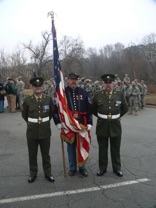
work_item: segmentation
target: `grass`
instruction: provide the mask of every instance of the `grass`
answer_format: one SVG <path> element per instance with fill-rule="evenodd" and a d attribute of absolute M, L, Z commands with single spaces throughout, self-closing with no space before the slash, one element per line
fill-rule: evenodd
<path fill-rule="evenodd" d="M 25 95 L 28 96 L 33 94 L 32 89 L 25 89 L 24 92 Z"/>
<path fill-rule="evenodd" d="M 148 105 L 156 105 L 156 93 L 150 93 L 146 95 L 145 98 L 145 104 Z"/>

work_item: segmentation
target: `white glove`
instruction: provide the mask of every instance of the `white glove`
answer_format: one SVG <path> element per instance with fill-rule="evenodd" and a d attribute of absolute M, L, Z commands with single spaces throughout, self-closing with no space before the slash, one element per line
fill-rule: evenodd
<path fill-rule="evenodd" d="M 87 124 L 87 129 L 88 131 L 91 130 L 92 126 L 93 125 Z"/>
<path fill-rule="evenodd" d="M 58 130 L 61 130 L 62 126 L 62 125 L 63 124 L 59 123 L 55 126 L 57 126 Z"/>

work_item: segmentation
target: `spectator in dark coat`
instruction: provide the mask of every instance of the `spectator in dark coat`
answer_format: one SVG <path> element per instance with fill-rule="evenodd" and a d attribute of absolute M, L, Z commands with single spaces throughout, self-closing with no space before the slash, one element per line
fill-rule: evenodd
<path fill-rule="evenodd" d="M 5 92 L 4 87 L 2 83 L 0 81 L 0 113 L 3 113 L 4 111 L 4 106 Z"/>

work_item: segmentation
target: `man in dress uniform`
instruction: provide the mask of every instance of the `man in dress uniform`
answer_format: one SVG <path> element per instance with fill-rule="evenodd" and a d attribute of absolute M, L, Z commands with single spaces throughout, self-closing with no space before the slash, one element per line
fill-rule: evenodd
<path fill-rule="evenodd" d="M 26 131 L 29 157 L 30 175 L 28 179 L 29 184 L 30 183 L 34 182 L 37 176 L 38 169 L 37 160 L 38 146 L 41 146 L 40 147 L 42 158 L 43 169 L 45 177 L 49 182 L 54 182 L 54 178 L 51 174 L 51 165 L 49 152 L 50 146 L 50 138 L 51 134 L 50 121 L 53 115 L 53 102 L 52 98 L 49 97 L 42 93 L 43 91 L 43 79 L 40 77 L 36 77 L 32 79 L 31 78 L 30 82 L 32 86 L 33 94 L 25 99 L 23 104 L 22 115 L 23 119 L 27 122 L 27 133 Z"/>
<path fill-rule="evenodd" d="M 99 147 L 99 169 L 101 169 L 97 172 L 97 176 L 101 176 L 107 171 L 108 161 L 108 141 L 110 138 L 110 148 L 112 164 L 113 171 L 117 176 L 121 177 L 124 175 L 121 171 L 120 147 L 121 141 L 121 132 L 122 134 L 120 119 L 128 110 L 128 107 L 126 103 L 122 92 L 117 91 L 113 89 L 114 85 L 114 83 L 115 75 L 111 74 L 106 74 L 101 76 L 102 80 L 104 81 L 103 86 L 103 90 L 96 93 L 95 94 L 93 98 L 92 105 L 92 111 L 94 115 L 98 118 L 97 120 L 96 131 L 97 139 Z"/>
<path fill-rule="evenodd" d="M 68 76 L 67 82 L 67 86 L 65 89 L 68 107 L 72 114 L 75 119 L 85 126 L 88 131 L 91 129 L 92 125 L 92 121 L 91 104 L 89 96 L 87 92 L 87 91 L 80 87 L 78 87 L 78 81 L 79 75 L 76 75 L 78 74 L 71 72 Z M 65 140 L 67 143 L 67 148 L 69 163 L 69 176 L 74 176 L 77 170 L 77 153 L 76 155 L 77 140 L 76 133 L 73 135 L 75 135 L 72 143 L 69 143 L 69 142 Z M 55 108 L 54 119 L 55 124 L 57 125 L 58 129 L 61 129 L 62 125 L 58 114 L 58 110 L 56 106 Z M 81 166 L 79 166 L 79 171 L 82 176 L 87 177 L 88 173 L 86 169 L 84 164 Z M 72 134 L 75 132 L 71 132 Z"/>

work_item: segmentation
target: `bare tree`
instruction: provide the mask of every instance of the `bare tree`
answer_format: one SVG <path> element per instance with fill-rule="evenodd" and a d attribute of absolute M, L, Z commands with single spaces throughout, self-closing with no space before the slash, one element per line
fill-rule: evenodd
<path fill-rule="evenodd" d="M 44 70 L 48 63 L 52 62 L 52 55 L 49 51 L 49 44 L 51 41 L 51 33 L 49 33 L 46 31 L 42 33 L 42 37 L 43 39 L 41 43 L 42 44 L 39 44 L 33 45 L 32 41 L 29 42 L 29 44 L 22 43 L 22 45 L 25 47 L 23 48 L 29 50 L 31 58 L 34 59 L 35 69 L 37 75 L 40 76 L 45 76 L 45 72 Z"/>
<path fill-rule="evenodd" d="M 86 75 L 90 78 L 98 79 L 99 77 L 100 71 L 99 56 L 99 55 L 96 48 L 88 48 L 87 51 L 87 58 L 88 56 L 87 60 Z"/>
<path fill-rule="evenodd" d="M 83 42 L 80 38 L 81 37 L 75 38 L 76 39 L 66 36 L 64 36 L 62 40 L 59 43 L 59 49 L 60 59 L 62 60 L 62 64 L 63 70 L 65 75 L 69 72 L 74 70 L 75 71 L 78 73 L 83 73 L 83 62 L 85 61 L 84 54 L 85 56 L 85 51 L 84 47 Z"/>
<path fill-rule="evenodd" d="M 156 83 L 156 34 L 152 33 L 147 36 L 145 36 L 140 45 L 134 43 L 130 46 L 126 48 L 121 43 L 117 43 L 113 45 L 107 45 L 102 47 L 98 52 L 96 48 L 89 48 L 85 50 L 83 42 L 79 37 L 75 38 L 64 36 L 59 43 L 59 50 L 60 58 L 64 74 L 66 76 L 68 72 L 73 71 L 77 72 L 82 76 L 88 77 L 92 79 L 98 79 L 104 73 L 112 73 L 117 74 L 122 80 L 122 78 L 126 72 L 132 80 L 136 78 L 140 80 L 140 79 L 144 79 L 146 81 Z M 17 47 L 15 52 L 11 54 L 6 54 L 4 50 L 0 50 L 0 81 L 5 82 L 6 78 L 11 76 L 14 78 L 20 75 L 24 77 L 26 82 L 29 86 L 29 80 L 32 76 L 33 72 L 33 69 L 36 69 L 36 74 L 45 78 L 48 78 L 52 76 L 52 50 L 51 35 L 47 32 L 42 32 L 42 43 L 34 45 L 31 40 L 28 44 L 22 43 L 22 46 L 24 46 L 24 50 L 20 50 L 22 49 Z M 31 63 L 28 61 L 28 57 L 26 54 L 27 50 L 30 53 Z"/>
<path fill-rule="evenodd" d="M 1 82 L 5 82 L 7 77 L 11 76 L 10 75 L 10 71 L 6 69 L 8 69 L 8 54 L 5 53 L 4 50 L 5 49 L 1 50 L 0 51 L 0 78 Z"/>
<path fill-rule="evenodd" d="M 143 54 L 142 54 L 146 63 L 147 68 L 146 69 L 146 73 L 147 77 L 146 78 L 155 82 L 156 78 L 156 34 L 153 33 L 149 34 L 150 35 L 144 37 L 142 41 L 142 42 L 144 46 L 143 48 L 142 46 L 142 50 Z"/>

